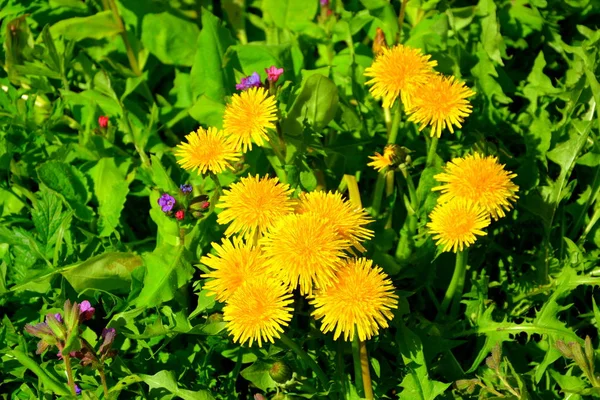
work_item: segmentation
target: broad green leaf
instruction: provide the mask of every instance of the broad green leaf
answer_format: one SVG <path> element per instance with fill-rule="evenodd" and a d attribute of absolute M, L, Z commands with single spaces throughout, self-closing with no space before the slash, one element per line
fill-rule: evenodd
<path fill-rule="evenodd" d="M 48 389 L 57 394 L 63 396 L 69 396 L 71 392 L 69 388 L 64 384 L 57 381 L 51 376 L 35 361 L 22 351 L 16 349 L 7 351 L 8 356 L 13 358 L 35 374 L 43 385 Z"/>
<path fill-rule="evenodd" d="M 120 33 L 120 27 L 115 21 L 112 12 L 107 10 L 88 17 L 78 17 L 61 20 L 50 27 L 50 33 L 54 36 L 62 36 L 70 40 L 79 41 L 86 38 L 97 39 L 107 38 Z"/>
<path fill-rule="evenodd" d="M 119 220 L 129 191 L 128 185 L 133 177 L 127 179 L 127 172 L 131 163 L 130 159 L 117 166 L 114 158 L 101 158 L 96 165 L 89 172 L 94 184 L 94 191 L 99 204 L 98 210 L 99 218 L 99 236 L 103 237 L 108 236 L 114 231 L 119 224 Z"/>
<path fill-rule="evenodd" d="M 214 398 L 207 390 L 193 391 L 182 389 L 178 386 L 174 372 L 164 370 L 152 375 L 139 374 L 139 377 L 149 386 L 150 390 L 155 389 L 163 389 L 184 400 L 213 400 Z"/>
<path fill-rule="evenodd" d="M 138 308 L 149 307 L 153 307 L 170 300 L 174 298 L 178 289 L 190 281 L 193 274 L 193 269 L 184 255 L 185 248 L 182 246 L 172 246 L 165 244 L 151 253 L 145 254 L 143 257 L 147 272 L 145 276 L 143 288 L 135 303 Z"/>
<path fill-rule="evenodd" d="M 301 31 L 308 26 L 317 13 L 318 3 L 316 0 L 263 0 L 262 5 L 263 14 L 268 14 L 276 27 L 283 29 L 289 29 L 293 31 Z"/>
<path fill-rule="evenodd" d="M 178 187 L 175 183 L 171 178 L 169 174 L 165 169 L 162 164 L 159 157 L 153 155 L 151 156 L 152 172 L 152 176 L 154 182 L 158 188 L 165 192 L 174 194 L 178 191 Z"/>
<path fill-rule="evenodd" d="M 232 92 L 235 88 L 235 80 L 229 59 L 225 56 L 227 49 L 235 43 L 229 30 L 224 27 L 219 19 L 212 14 L 207 9 L 202 9 L 202 30 L 199 35 L 195 44 L 196 53 L 193 59 L 191 74 L 191 82 L 192 92 L 195 98 L 203 94 L 215 101 L 224 103 L 226 95 Z"/>
<path fill-rule="evenodd" d="M 65 270 L 61 272 L 65 278 L 77 292 L 81 292 L 90 289 L 100 290 L 112 293 L 126 293 L 130 289 L 131 277 L 132 271 L 142 265 L 143 261 L 140 256 L 130 253 L 124 253 L 105 253 L 87 260 L 71 268 Z"/>
<path fill-rule="evenodd" d="M 63 205 L 59 196 L 47 190 L 42 189 L 40 192 L 40 197 L 31 213 L 34 224 L 38 233 L 38 237 L 40 244 L 40 250 L 46 257 L 50 258 L 53 250 L 60 236 L 64 235 L 65 228 L 63 224 L 67 218 L 71 217 L 63 212 Z"/>
<path fill-rule="evenodd" d="M 191 117 L 195 119 L 199 123 L 208 126 L 213 126 L 221 129 L 223 121 L 223 116 L 225 109 L 225 105 L 222 103 L 212 99 L 205 94 L 202 94 L 188 111 Z"/>
<path fill-rule="evenodd" d="M 500 33 L 500 29 L 497 18 L 496 11 L 497 7 L 493 0 L 479 0 L 477 7 L 479 15 L 483 16 L 481 23 L 481 42 L 490 59 L 500 65 L 504 65 L 502 58 L 506 58 L 506 47 L 503 39 Z"/>
<path fill-rule="evenodd" d="M 68 164 L 57 161 L 49 161 L 37 167 L 37 173 L 40 180 L 43 183 L 49 188 L 61 194 L 75 211 L 75 215 L 80 219 L 86 221 L 90 221 L 93 216 L 92 210 L 86 205 L 90 197 L 86 180 L 84 175 L 73 166 Z"/>
<path fill-rule="evenodd" d="M 444 392 L 450 385 L 450 383 L 443 383 L 438 381 L 432 380 L 429 376 L 423 349 L 422 343 L 418 335 L 411 331 L 400 321 L 398 331 L 396 338 L 404 364 L 409 368 L 409 372 L 403 380 L 400 386 L 404 388 L 400 394 L 399 398 L 405 400 L 433 400 Z"/>
<path fill-rule="evenodd" d="M 149 13 L 144 16 L 142 24 L 142 33 L 141 40 L 145 47 L 163 63 L 169 65 L 188 66 L 192 66 L 194 58 L 196 42 L 199 34 L 199 30 L 196 24 L 167 12 L 157 14 Z"/>
<path fill-rule="evenodd" d="M 261 390 L 266 391 L 277 386 L 277 383 L 273 380 L 269 374 L 269 371 L 272 365 L 259 360 L 258 360 L 250 366 L 241 371 L 240 375 L 252 383 Z"/>
<path fill-rule="evenodd" d="M 284 70 L 284 75 L 279 78 L 281 82 L 285 80 L 285 71 L 290 71 L 293 67 L 293 63 L 291 57 L 289 45 L 274 45 L 252 44 L 232 46 L 232 50 L 236 53 L 243 72 L 246 76 L 256 72 L 262 76 L 264 81 L 266 81 L 266 74 L 265 69 L 273 65 Z"/>
<path fill-rule="evenodd" d="M 312 125 L 315 130 L 319 131 L 329 124 L 335 115 L 337 108 L 339 99 L 336 85 L 328 78 L 320 74 L 309 75 L 303 83 L 301 91 L 295 100 L 283 124 L 284 134 L 295 136 L 302 134 L 302 124 L 305 120 Z"/>

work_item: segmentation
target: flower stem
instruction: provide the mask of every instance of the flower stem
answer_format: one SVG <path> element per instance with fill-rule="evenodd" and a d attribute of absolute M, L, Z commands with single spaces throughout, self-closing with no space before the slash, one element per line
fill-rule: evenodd
<path fill-rule="evenodd" d="M 360 349 L 360 345 L 357 332 L 356 331 L 352 343 L 352 349 L 354 370 L 355 384 L 356 389 L 359 396 L 364 392 L 363 378 L 362 373 L 361 360 Z"/>
<path fill-rule="evenodd" d="M 437 147 L 438 143 L 439 140 L 437 136 L 435 136 L 431 138 L 430 145 L 428 151 L 426 163 L 426 167 L 428 167 L 433 166 L 435 160 Z"/>
<path fill-rule="evenodd" d="M 402 34 L 402 30 L 405 17 L 406 6 L 408 2 L 408 0 L 402 0 L 400 11 L 398 19 L 398 29 L 397 42 L 399 43 L 401 42 Z"/>
<path fill-rule="evenodd" d="M 108 399 L 109 395 L 108 387 L 104 370 L 103 366 L 102 365 L 99 369 L 98 367 L 98 371 L 100 375 L 101 381 L 103 387 L 104 395 L 105 399 Z"/>
<path fill-rule="evenodd" d="M 302 348 L 283 333 L 281 333 L 280 340 L 282 343 L 290 349 L 303 361 L 311 368 L 321 383 L 325 391 L 329 388 L 329 380 L 326 375 L 321 368 Z"/>
<path fill-rule="evenodd" d="M 397 139 L 398 131 L 399 126 L 401 117 L 400 107 L 398 103 L 395 107 L 394 113 L 391 125 L 389 126 L 387 142 L 389 144 L 395 144 Z"/>
<path fill-rule="evenodd" d="M 381 208 L 381 204 L 383 197 L 383 193 L 385 185 L 385 172 L 378 172 L 378 176 L 376 182 L 373 196 L 373 200 L 371 206 L 373 216 L 375 217 L 379 216 Z"/>
<path fill-rule="evenodd" d="M 338 378 L 340 382 L 340 385 L 342 393 L 342 399 L 347 399 L 347 381 L 346 377 L 344 373 L 344 346 L 345 342 L 340 339 L 337 343 L 336 357 Z"/>
<path fill-rule="evenodd" d="M 413 238 L 416 232 L 418 224 L 417 211 L 419 205 L 416 190 L 412 178 L 404 165 L 399 168 L 406 182 L 409 196 L 409 200 L 410 210 L 407 206 L 407 215 L 405 223 L 400 232 L 400 239 L 397 246 L 395 255 L 398 260 L 405 261 L 409 258 L 412 253 L 414 246 L 414 242 Z"/>
<path fill-rule="evenodd" d="M 68 380 L 68 385 L 70 388 L 72 392 L 72 394 L 76 396 L 75 384 L 74 382 L 72 369 L 71 364 L 70 355 L 68 354 L 64 354 L 63 357 L 64 362 Z"/>
<path fill-rule="evenodd" d="M 362 377 L 364 389 L 365 397 L 368 400 L 372 400 L 374 399 L 371 380 L 368 355 L 365 341 L 359 341 L 360 360 L 362 373 Z"/>
<path fill-rule="evenodd" d="M 106 8 L 107 3 L 113 14 L 113 16 L 119 27 L 121 36 L 124 44 L 126 48 L 127 56 L 132 70 L 136 76 L 140 76 L 142 73 L 130 42 L 127 35 L 127 31 L 125 27 L 122 19 L 120 15 L 116 4 L 114 0 L 108 0 L 105 2 L 103 2 Z"/>
<path fill-rule="evenodd" d="M 458 305 L 463 291 L 465 279 L 468 256 L 468 249 L 465 250 L 457 252 L 456 257 L 456 262 L 454 272 L 450 283 L 447 290 L 440 309 L 438 313 L 441 315 L 445 313 L 452 302 L 452 315 L 458 310 Z"/>

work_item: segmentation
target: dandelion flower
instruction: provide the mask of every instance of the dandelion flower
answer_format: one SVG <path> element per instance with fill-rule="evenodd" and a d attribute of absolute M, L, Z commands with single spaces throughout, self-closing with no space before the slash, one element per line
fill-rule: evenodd
<path fill-rule="evenodd" d="M 230 136 L 238 149 L 245 151 L 252 148 L 252 141 L 260 145 L 268 141 L 267 128 L 275 129 L 274 121 L 276 120 L 276 107 L 275 98 L 269 94 L 265 88 L 261 87 L 253 87 L 239 94 L 234 94 L 230 103 L 226 107 L 223 121 L 223 125 L 225 133 Z"/>
<path fill-rule="evenodd" d="M 322 288 L 332 285 L 335 281 L 335 273 L 341 262 L 344 255 L 343 250 L 349 247 L 348 242 L 340 237 L 331 225 L 329 221 L 314 213 L 306 213 L 304 214 L 292 214 L 282 218 L 274 229 L 270 230 L 264 238 L 261 243 L 269 270 L 272 275 L 278 277 L 291 291 L 299 286 L 302 295 L 312 293 L 313 285 L 318 288 Z"/>
<path fill-rule="evenodd" d="M 395 288 L 387 275 L 378 266 L 372 267 L 372 261 L 364 258 L 360 258 L 347 261 L 337 274 L 337 283 L 316 293 L 311 303 L 315 306 L 315 310 L 312 315 L 317 319 L 322 319 L 321 331 L 326 333 L 334 330 L 334 341 L 343 334 L 345 341 L 354 339 L 355 328 L 361 341 L 369 339 L 373 336 L 378 334 L 380 328 L 388 328 L 388 321 L 394 317 L 391 310 L 397 308 L 397 296 L 394 292 Z"/>
<path fill-rule="evenodd" d="M 490 223 L 489 216 L 483 208 L 469 200 L 463 199 L 456 199 L 447 203 L 438 204 L 430 214 L 430 221 L 427 225 L 429 228 L 437 245 L 443 245 L 443 251 L 451 251 L 456 252 L 472 245 L 476 239 L 476 235 L 482 236 L 487 234 L 482 229 L 486 228 Z"/>
<path fill-rule="evenodd" d="M 371 79 L 365 83 L 372 86 L 370 91 L 375 98 L 383 98 L 383 107 L 390 109 L 399 95 L 405 107 L 411 106 L 411 99 L 418 87 L 426 82 L 429 75 L 433 74 L 433 67 L 437 65 L 437 61 L 429 61 L 431 55 L 422 55 L 421 50 L 402 45 L 398 45 L 391 48 L 382 48 L 381 52 L 376 58 L 372 65 L 366 69 L 364 74 Z"/>
<path fill-rule="evenodd" d="M 448 128 L 454 134 L 454 125 L 460 128 L 464 120 L 472 111 L 472 107 L 467 98 L 476 94 L 462 82 L 455 79 L 455 77 L 448 77 L 438 74 L 430 75 L 427 82 L 421 86 L 412 99 L 412 106 L 406 109 L 409 116 L 407 120 L 420 124 L 419 131 L 423 130 L 427 125 L 432 125 L 431 136 L 441 137 L 441 133 L 443 129 Z"/>
<path fill-rule="evenodd" d="M 278 179 L 265 177 L 261 179 L 256 175 L 243 178 L 237 183 L 232 184 L 229 189 L 225 191 L 217 207 L 224 209 L 218 216 L 217 223 L 222 224 L 230 224 L 225 233 L 228 236 L 238 233 L 247 238 L 257 237 L 274 225 L 275 221 L 293 211 L 293 201 L 289 198 L 292 191 L 287 184 L 280 184 Z"/>
<path fill-rule="evenodd" d="M 518 197 L 516 193 L 519 187 L 510 180 L 518 175 L 504 169 L 504 165 L 499 163 L 497 157 L 491 156 L 483 156 L 477 153 L 460 158 L 455 158 L 444 167 L 444 172 L 434 176 L 435 179 L 443 184 L 432 189 L 442 192 L 438 202 L 446 202 L 455 199 L 468 199 L 484 208 L 495 220 L 505 216 L 505 211 L 509 210 Z"/>
<path fill-rule="evenodd" d="M 360 242 L 373 237 L 373 231 L 363 226 L 372 222 L 367 213 L 363 208 L 355 207 L 351 203 L 344 201 L 341 194 L 332 192 L 326 193 L 322 191 L 314 191 L 309 193 L 303 193 L 300 198 L 300 202 L 296 212 L 300 214 L 309 212 L 313 213 L 333 228 L 336 233 L 343 239 L 347 240 L 349 245 L 353 245 L 361 250 L 365 249 L 360 246 Z"/>
<path fill-rule="evenodd" d="M 210 293 L 215 295 L 217 300 L 223 302 L 227 301 L 245 282 L 257 276 L 264 274 L 266 268 L 259 249 L 249 243 L 245 243 L 239 238 L 235 238 L 232 242 L 229 238 L 223 239 L 222 244 L 212 243 L 217 255 L 212 254 L 202 257 L 201 263 L 213 269 L 210 273 L 202 275 L 203 278 L 212 278 L 204 286 Z"/>
<path fill-rule="evenodd" d="M 226 138 L 223 132 L 211 126 L 206 130 L 201 127 L 196 131 L 191 133 L 186 136 L 187 143 L 182 143 L 177 146 L 175 150 L 175 155 L 179 158 L 178 163 L 185 169 L 189 171 L 197 170 L 203 173 L 209 171 L 215 173 L 219 173 L 226 169 L 232 169 L 230 162 L 238 161 L 240 155 L 232 141 Z"/>
<path fill-rule="evenodd" d="M 249 340 L 249 347 L 256 341 L 261 348 L 263 342 L 269 342 L 273 343 L 275 338 L 279 338 L 283 330 L 282 326 L 287 326 L 292 317 L 293 308 L 288 306 L 293 302 L 292 295 L 286 292 L 286 288 L 278 280 L 262 275 L 243 284 L 229 299 L 223 310 L 223 318 L 226 323 L 227 329 L 235 342 L 243 344 Z"/>
<path fill-rule="evenodd" d="M 399 146 L 395 144 L 389 144 L 384 147 L 383 154 L 376 152 L 374 156 L 369 156 L 373 161 L 366 165 L 371 166 L 379 172 L 395 164 L 399 161 L 398 156 Z"/>

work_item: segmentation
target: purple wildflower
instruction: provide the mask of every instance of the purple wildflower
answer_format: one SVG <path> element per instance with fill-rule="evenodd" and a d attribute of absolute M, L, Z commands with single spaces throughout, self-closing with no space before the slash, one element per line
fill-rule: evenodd
<path fill-rule="evenodd" d="M 176 202 L 174 198 L 168 194 L 164 193 L 158 200 L 158 203 L 161 208 L 163 212 L 168 212 L 172 210 Z"/>
<path fill-rule="evenodd" d="M 94 316 L 95 308 L 91 306 L 90 302 L 86 300 L 84 300 L 79 306 L 80 315 L 80 319 L 81 321 L 85 321 L 90 319 Z"/>
<path fill-rule="evenodd" d="M 82 390 L 81 389 L 76 383 L 75 386 L 75 391 L 77 395 L 80 395 Z"/>
<path fill-rule="evenodd" d="M 188 184 L 181 184 L 180 187 L 181 192 L 186 195 L 192 192 L 193 190 L 193 189 L 192 185 Z"/>
<path fill-rule="evenodd" d="M 269 81 L 274 83 L 278 81 L 279 78 L 283 73 L 284 72 L 283 68 L 277 68 L 276 66 L 272 66 L 270 67 L 265 69 L 266 72 L 268 76 L 267 78 Z"/>
<path fill-rule="evenodd" d="M 254 72 L 249 76 L 241 79 L 240 83 L 236 85 L 236 89 L 239 90 L 246 90 L 253 87 L 259 87 L 261 86 L 261 82 L 259 74 L 256 72 Z"/>

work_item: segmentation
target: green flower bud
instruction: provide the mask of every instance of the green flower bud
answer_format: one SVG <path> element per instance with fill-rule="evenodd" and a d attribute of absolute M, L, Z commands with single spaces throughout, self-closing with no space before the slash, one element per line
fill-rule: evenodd
<path fill-rule="evenodd" d="M 216 312 L 208 316 L 207 321 L 209 323 L 214 323 L 223 322 L 223 314 L 221 313 Z"/>
<path fill-rule="evenodd" d="M 285 363 L 281 361 L 276 361 L 272 366 L 269 372 L 270 377 L 276 382 L 282 384 L 288 381 L 292 378 L 293 372 L 291 368 Z"/>

